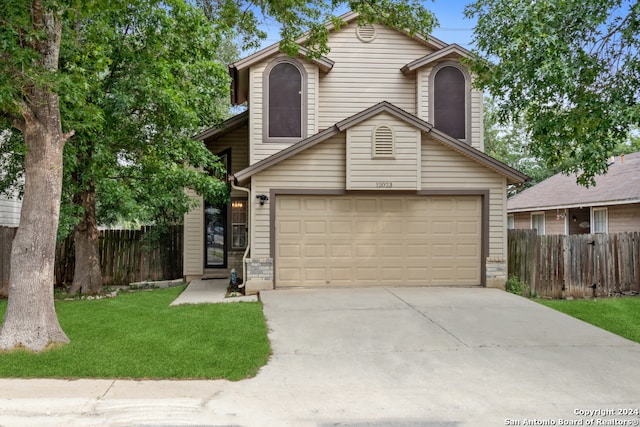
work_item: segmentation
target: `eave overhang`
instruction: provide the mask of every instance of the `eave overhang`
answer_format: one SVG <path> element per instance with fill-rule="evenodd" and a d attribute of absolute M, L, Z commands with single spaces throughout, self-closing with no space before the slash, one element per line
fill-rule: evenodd
<path fill-rule="evenodd" d="M 427 134 L 444 145 L 465 156 L 485 166 L 506 177 L 509 184 L 517 184 L 529 181 L 529 177 L 474 148 L 433 128 L 432 125 L 388 102 L 384 101 L 345 119 L 326 129 L 252 165 L 238 172 L 234 176 L 239 183 L 245 181 L 254 175 L 294 155 L 330 138 L 335 135 L 361 123 L 381 113 L 387 113 L 401 120 L 418 129 L 423 133 Z"/>

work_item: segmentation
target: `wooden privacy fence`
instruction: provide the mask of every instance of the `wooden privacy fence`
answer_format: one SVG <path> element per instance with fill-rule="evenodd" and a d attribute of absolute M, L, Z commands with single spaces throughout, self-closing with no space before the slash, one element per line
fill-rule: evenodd
<path fill-rule="evenodd" d="M 104 286 L 124 285 L 134 282 L 147 280 L 174 279 L 182 277 L 183 245 L 183 235 L 182 226 L 175 226 L 159 234 L 158 239 L 152 239 L 151 235 L 158 232 L 151 227 L 145 227 L 140 230 L 106 230 L 100 231 L 99 244 L 99 252 Z M 73 278 L 75 258 L 72 236 L 59 243 L 56 251 L 55 280 L 56 285 L 70 284 Z M 0 296 L 6 296 L 9 278 L 9 267 L 11 244 L 16 228 L 0 227 Z"/>
<path fill-rule="evenodd" d="M 569 297 L 580 298 L 599 296 L 640 293 L 640 233 L 561 235 L 538 236 L 534 230 L 508 230 L 508 274 L 517 276 L 529 285 L 532 292 L 539 296 L 557 298 Z"/>

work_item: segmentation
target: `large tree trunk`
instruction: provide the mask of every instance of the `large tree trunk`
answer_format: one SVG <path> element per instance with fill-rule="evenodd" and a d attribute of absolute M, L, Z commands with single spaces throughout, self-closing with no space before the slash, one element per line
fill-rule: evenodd
<path fill-rule="evenodd" d="M 95 197 L 95 185 L 90 181 L 88 189 L 80 193 L 77 198 L 77 202 L 82 206 L 84 213 L 80 222 L 75 228 L 74 233 L 75 255 L 75 268 L 73 281 L 69 294 L 74 294 L 81 290 L 81 294 L 91 293 L 89 294 L 102 292 L 102 281 L 101 268 L 99 256 L 99 232 L 97 227 Z"/>
<path fill-rule="evenodd" d="M 55 252 L 62 183 L 64 142 L 71 136 L 62 134 L 58 96 L 50 90 L 40 87 L 34 87 L 29 90 L 29 97 L 19 106 L 23 121 L 13 123 L 23 132 L 27 152 L 25 159 L 25 181 L 23 201 L 19 228 L 14 239 L 11 254 L 11 269 L 7 309 L 0 333 L 0 349 L 26 348 L 35 351 L 41 351 L 53 344 L 70 342 L 58 321 L 54 306 L 53 289 Z M 62 29 L 60 17 L 49 11 L 44 11 L 42 1 L 35 0 L 32 4 L 32 16 L 34 28 L 47 32 L 47 40 L 38 41 L 37 49 L 42 56 L 40 64 L 51 71 L 56 71 Z"/>

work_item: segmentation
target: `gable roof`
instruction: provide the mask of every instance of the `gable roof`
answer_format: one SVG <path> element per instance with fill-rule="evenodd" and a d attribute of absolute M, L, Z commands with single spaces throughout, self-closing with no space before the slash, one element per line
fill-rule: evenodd
<path fill-rule="evenodd" d="M 576 184 L 576 175 L 569 175 L 557 174 L 538 184 L 514 196 L 508 200 L 508 211 L 513 212 L 595 206 L 636 203 L 640 203 L 640 152 L 624 155 L 624 161 L 618 157 L 615 162 L 609 166 L 608 173 L 597 177 L 595 186 L 587 188 Z"/>
<path fill-rule="evenodd" d="M 279 45 L 279 41 L 246 57 L 229 65 L 229 73 L 232 79 L 231 101 L 233 105 L 238 105 L 248 100 L 244 89 L 244 85 L 248 84 L 248 68 L 253 65 L 281 52 Z M 321 71 L 326 73 L 330 72 L 334 65 L 334 61 L 325 56 L 315 59 L 308 58 L 308 51 L 303 45 L 308 38 L 308 34 L 295 41 L 300 44 L 298 56 L 317 65 Z M 411 36 L 406 30 L 401 32 L 434 50 L 440 50 L 446 48 L 448 44 L 438 39 L 431 36 L 425 37 L 419 34 Z M 339 17 L 345 24 L 349 24 L 353 22 L 358 18 L 359 14 L 355 12 L 347 12 Z M 331 21 L 324 25 L 330 32 L 335 31 L 335 27 Z"/>
<path fill-rule="evenodd" d="M 328 139 L 335 135 L 369 119 L 383 112 L 391 115 L 418 129 L 425 134 L 430 134 L 433 138 L 449 148 L 485 166 L 506 177 L 509 183 L 520 183 L 530 180 L 527 176 L 472 147 L 433 128 L 431 124 L 386 101 L 383 101 L 339 122 L 332 126 L 314 135 L 288 147 L 234 174 L 236 180 L 243 181 L 260 172 L 294 155 Z"/>
<path fill-rule="evenodd" d="M 417 59 L 405 65 L 400 70 L 406 75 L 422 67 L 426 66 L 443 59 L 454 58 L 471 58 L 472 56 L 471 52 L 454 43 L 446 47 Z"/>
<path fill-rule="evenodd" d="M 211 137 L 219 137 L 239 128 L 248 123 L 249 111 L 247 110 L 230 118 L 226 120 L 218 126 L 215 126 L 205 130 L 202 132 L 192 137 L 192 139 L 199 140 L 204 140 Z"/>

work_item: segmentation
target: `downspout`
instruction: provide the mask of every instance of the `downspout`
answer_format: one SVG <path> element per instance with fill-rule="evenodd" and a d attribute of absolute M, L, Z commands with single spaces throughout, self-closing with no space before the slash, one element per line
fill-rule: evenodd
<path fill-rule="evenodd" d="M 232 174 L 229 179 L 232 189 L 240 191 L 246 192 L 248 196 L 247 199 L 247 243 L 245 252 L 242 259 L 243 275 L 242 274 L 243 283 L 239 287 L 241 288 L 245 286 L 247 282 L 246 271 L 246 259 L 250 250 L 251 241 L 250 228 L 250 212 L 251 212 L 249 204 L 251 200 L 251 193 L 250 189 L 244 187 L 236 186 L 235 182 L 236 180 Z"/>

